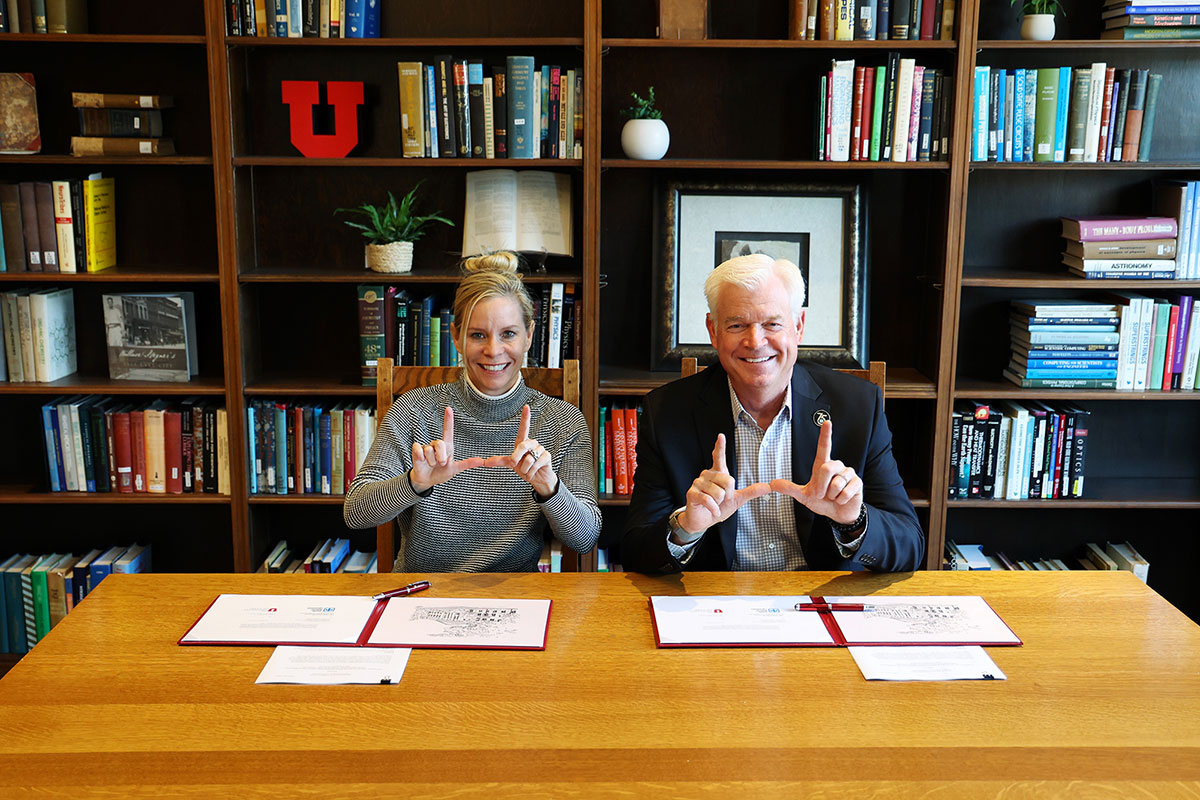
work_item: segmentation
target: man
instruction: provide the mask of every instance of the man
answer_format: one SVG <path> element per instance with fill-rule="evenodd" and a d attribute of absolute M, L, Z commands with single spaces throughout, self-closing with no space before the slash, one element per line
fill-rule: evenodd
<path fill-rule="evenodd" d="M 639 427 L 636 482 L 621 544 L 620 557 L 627 570 L 668 574 L 682 570 L 914 570 L 924 558 L 924 537 L 895 465 L 880 391 L 871 383 L 816 365 L 797 365 L 797 351 L 804 333 L 804 282 L 795 264 L 759 254 L 729 259 L 714 270 L 705 283 L 708 332 L 721 362 L 691 377 L 673 382 L 648 394 Z"/>

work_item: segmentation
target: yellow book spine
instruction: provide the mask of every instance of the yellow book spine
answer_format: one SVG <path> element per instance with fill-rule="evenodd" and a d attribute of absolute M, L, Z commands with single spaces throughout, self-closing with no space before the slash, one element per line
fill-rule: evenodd
<path fill-rule="evenodd" d="M 84 180 L 84 215 L 86 227 L 87 273 L 97 272 L 116 265 L 115 182 L 113 178 Z"/>
<path fill-rule="evenodd" d="M 164 421 L 163 411 L 159 409 L 146 409 L 144 413 L 144 442 L 147 478 L 147 492 L 165 494 L 166 465 L 165 452 Z"/>

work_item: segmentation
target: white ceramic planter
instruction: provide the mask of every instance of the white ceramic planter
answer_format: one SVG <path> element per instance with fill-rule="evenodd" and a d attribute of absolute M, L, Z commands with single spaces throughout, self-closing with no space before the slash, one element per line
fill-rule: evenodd
<path fill-rule="evenodd" d="M 1056 31 L 1054 14 L 1028 14 L 1023 16 L 1021 26 L 1021 36 L 1023 40 L 1040 41 L 1048 41 L 1054 39 Z"/>
<path fill-rule="evenodd" d="M 366 244 L 366 265 L 370 270 L 382 273 L 406 273 L 412 270 L 413 242 L 393 242 L 382 245 Z"/>
<path fill-rule="evenodd" d="M 669 129 L 661 119 L 631 119 L 626 122 L 622 130 L 621 137 L 622 149 L 629 158 L 639 160 L 657 160 L 662 158 L 668 150 L 670 139 Z"/>

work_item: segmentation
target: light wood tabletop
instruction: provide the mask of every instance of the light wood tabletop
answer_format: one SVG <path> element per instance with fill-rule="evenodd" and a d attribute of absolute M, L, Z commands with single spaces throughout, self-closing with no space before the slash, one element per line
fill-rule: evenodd
<path fill-rule="evenodd" d="M 920 572 L 894 575 L 822 573 L 701 573 L 658 578 L 634 574 L 330 575 L 141 575 L 109 577 L 0 682 L 0 798 L 16 797 L 529 797 L 903 797 L 1013 796 L 1196 797 L 1200 792 L 1200 628 L 1127 572 L 1009 573 Z M 416 650 L 400 683 L 389 686 L 255 685 L 271 647 L 178 647 L 175 642 L 219 593 L 371 594 L 421 578 L 433 581 L 427 597 L 550 598 L 553 602 L 546 651 Z M 1025 643 L 987 649 L 1008 680 L 917 683 L 867 682 L 845 648 L 657 649 L 647 609 L 652 594 L 982 595 Z"/>

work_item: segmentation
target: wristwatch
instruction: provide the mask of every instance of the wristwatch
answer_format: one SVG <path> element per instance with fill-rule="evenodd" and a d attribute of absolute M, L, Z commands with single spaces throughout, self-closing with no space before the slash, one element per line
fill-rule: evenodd
<path fill-rule="evenodd" d="M 831 519 L 829 523 L 834 532 L 842 534 L 850 534 L 860 530 L 866 525 L 867 517 L 866 504 L 862 503 L 858 517 L 851 523 L 847 524 L 839 523 Z"/>
<path fill-rule="evenodd" d="M 689 533 L 682 528 L 678 521 L 679 516 L 686 510 L 685 506 L 672 512 L 668 519 L 668 537 L 674 536 L 683 544 L 688 544 L 699 539 L 703 535 L 703 531 L 696 533 Z"/>

